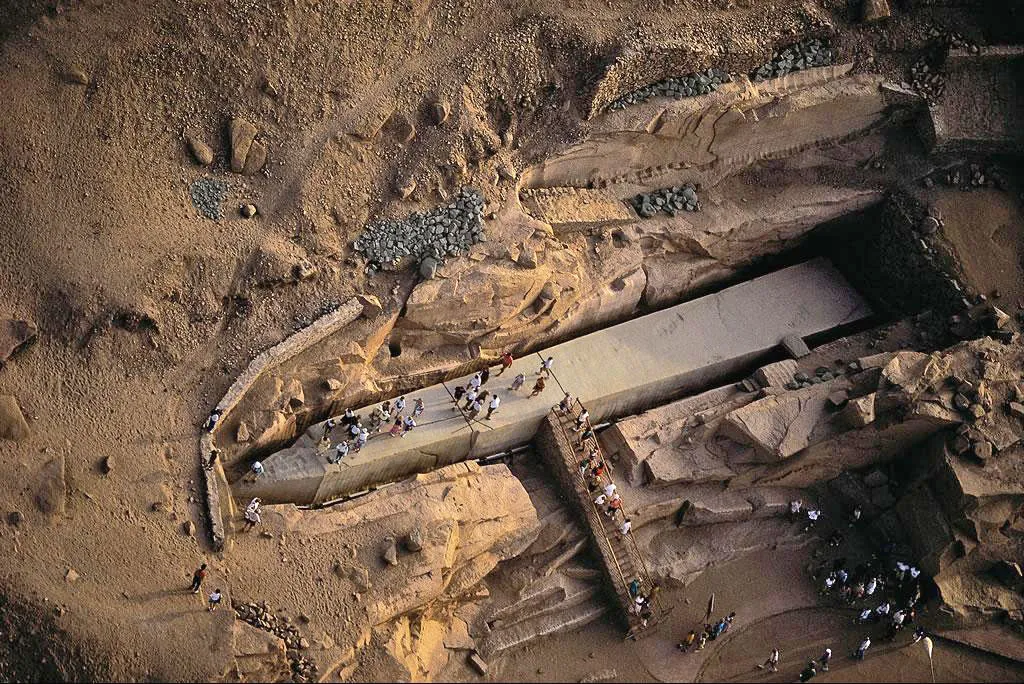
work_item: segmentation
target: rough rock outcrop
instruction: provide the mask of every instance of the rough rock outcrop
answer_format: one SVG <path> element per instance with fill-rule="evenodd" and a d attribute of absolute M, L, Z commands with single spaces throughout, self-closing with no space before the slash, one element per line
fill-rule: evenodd
<path fill-rule="evenodd" d="M 0 323 L 0 367 L 17 353 L 35 340 L 38 328 L 33 322 L 25 320 L 3 319 Z"/>
<path fill-rule="evenodd" d="M 29 427 L 15 397 L 8 395 L 0 395 L 0 439 L 6 439 L 16 441 L 21 441 L 29 435 Z"/>

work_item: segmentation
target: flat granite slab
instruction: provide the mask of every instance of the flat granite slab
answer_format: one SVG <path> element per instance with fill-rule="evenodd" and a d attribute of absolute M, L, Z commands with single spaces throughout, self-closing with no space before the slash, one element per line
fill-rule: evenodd
<path fill-rule="evenodd" d="M 398 439 L 383 432 L 373 437 L 359 454 L 351 453 L 339 464 L 331 464 L 316 449 L 324 424 L 313 424 L 291 447 L 264 459 L 265 474 L 256 481 L 235 483 L 236 497 L 261 496 L 265 502 L 318 503 L 466 459 L 497 453 L 530 441 L 548 410 L 562 398 L 559 382 L 588 407 L 592 422 L 638 412 L 712 385 L 724 376 L 745 370 L 765 357 L 787 335 L 808 336 L 861 320 L 872 314 L 869 306 L 826 259 L 820 258 L 765 275 L 712 294 L 565 342 L 517 361 L 500 377 L 494 369 L 485 389 L 499 394 L 502 404 L 491 420 L 483 420 L 484 411 L 470 427 L 443 385 L 435 385 L 406 396 L 408 411 L 417 397 L 426 403 L 415 429 Z M 542 357 L 554 356 L 553 377 L 540 397 L 528 398 Z M 523 388 L 514 393 L 507 389 L 513 377 L 521 371 L 529 377 Z M 451 388 L 468 382 L 468 376 L 447 385 Z M 355 412 L 367 417 L 373 407 L 365 407 Z M 334 431 L 335 443 L 343 437 L 341 427 Z"/>

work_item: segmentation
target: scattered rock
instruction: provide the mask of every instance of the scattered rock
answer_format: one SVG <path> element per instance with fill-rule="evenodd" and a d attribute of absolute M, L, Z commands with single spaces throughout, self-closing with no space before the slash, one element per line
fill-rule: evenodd
<path fill-rule="evenodd" d="M 22 512 L 18 510 L 14 510 L 9 513 L 7 517 L 7 523 L 12 526 L 18 526 L 25 520 L 24 516 Z"/>
<path fill-rule="evenodd" d="M 983 406 L 977 403 L 974 403 L 969 406 L 968 411 L 972 418 L 976 420 L 980 419 L 984 416 L 986 412 Z"/>
<path fill-rule="evenodd" d="M 416 179 L 409 177 L 399 182 L 396 186 L 396 191 L 402 199 L 406 199 L 412 195 L 417 186 Z"/>
<path fill-rule="evenodd" d="M 534 269 L 538 267 L 538 263 L 536 251 L 528 246 L 524 246 L 521 251 L 516 261 L 518 265 L 528 269 Z"/>
<path fill-rule="evenodd" d="M 327 390 L 331 392 L 335 392 L 339 391 L 343 389 L 344 385 L 341 381 L 335 378 L 329 378 L 325 380 L 325 386 Z"/>
<path fill-rule="evenodd" d="M 73 583 L 78 580 L 80 576 L 73 568 L 69 568 L 65 574 L 65 580 L 69 583 Z"/>
<path fill-rule="evenodd" d="M 986 440 L 982 440 L 974 443 L 972 446 L 972 455 L 980 461 L 984 462 L 991 458 L 993 453 L 993 447 L 991 443 Z"/>
<path fill-rule="evenodd" d="M 488 669 L 488 665 L 476 651 L 469 654 L 468 659 L 469 664 L 482 676 L 486 676 Z"/>
<path fill-rule="evenodd" d="M 423 535 L 421 529 L 417 527 L 410 531 L 406 540 L 406 548 L 412 552 L 420 552 L 423 548 Z"/>
<path fill-rule="evenodd" d="M 704 71 L 691 73 L 681 76 L 676 76 L 665 79 L 630 92 L 618 98 L 607 106 L 608 111 L 620 110 L 632 105 L 644 102 L 656 97 L 669 97 L 676 99 L 705 95 L 715 91 L 720 85 L 731 81 L 732 77 L 728 72 L 718 69 L 710 68 Z"/>
<path fill-rule="evenodd" d="M 391 537 L 387 537 L 385 540 L 386 545 L 383 554 L 383 560 L 388 564 L 392 566 L 398 566 L 397 545 L 395 539 Z"/>
<path fill-rule="evenodd" d="M 448 119 L 450 112 L 450 107 L 446 101 L 441 100 L 435 102 L 430 105 L 430 113 L 432 122 L 436 125 L 441 125 Z"/>
<path fill-rule="evenodd" d="M 108 474 L 113 471 L 116 464 L 115 456 L 109 455 L 102 459 L 100 466 L 101 472 Z"/>
<path fill-rule="evenodd" d="M 888 0 L 864 0 L 863 7 L 863 20 L 866 22 L 872 22 L 891 17 L 891 11 Z"/>
<path fill-rule="evenodd" d="M 207 166 L 213 162 L 214 154 L 211 147 L 196 137 L 191 136 L 186 139 L 188 149 L 196 163 L 203 166 Z"/>
<path fill-rule="evenodd" d="M 615 679 L 617 676 L 617 670 L 613 668 L 610 668 L 590 673 L 578 681 L 582 684 L 587 684 Z"/>
<path fill-rule="evenodd" d="M 654 191 L 650 193 L 640 194 L 631 199 L 631 204 L 638 215 L 644 218 L 650 218 L 661 212 L 674 216 L 680 211 L 695 212 L 701 210 L 701 204 L 698 198 L 696 186 L 692 184 L 687 184 L 683 186 L 675 186 Z"/>
<path fill-rule="evenodd" d="M 190 520 L 183 522 L 182 529 L 184 534 L 189 537 L 195 537 L 196 533 L 196 528 L 194 522 Z"/>
<path fill-rule="evenodd" d="M 242 217 L 249 219 L 254 217 L 258 212 L 257 207 L 251 203 L 241 204 L 239 211 Z"/>
<path fill-rule="evenodd" d="M 843 390 L 839 390 L 829 394 L 827 398 L 828 403 L 834 408 L 838 409 L 846 405 L 849 399 L 847 391 Z"/>
<path fill-rule="evenodd" d="M 753 71 L 750 76 L 755 83 L 772 78 L 777 78 L 795 72 L 814 67 L 827 66 L 834 63 L 837 56 L 836 51 L 828 47 L 818 38 L 801 41 L 775 53 L 771 60 Z"/>
<path fill-rule="evenodd" d="M 87 85 L 90 83 L 90 79 L 86 72 L 80 67 L 76 65 L 72 65 L 65 72 L 64 77 L 68 82 L 80 85 Z"/>
<path fill-rule="evenodd" d="M 874 469 L 864 477 L 864 484 L 870 488 L 875 488 L 883 486 L 887 484 L 889 479 L 880 469 Z"/>
<path fill-rule="evenodd" d="M 201 178 L 195 180 L 190 187 L 190 196 L 194 205 L 203 216 L 212 220 L 219 220 L 223 214 L 221 205 L 228 192 L 228 185 L 221 181 L 209 178 Z"/>
<path fill-rule="evenodd" d="M 61 454 L 47 462 L 40 471 L 40 482 L 36 497 L 37 506 L 42 512 L 51 515 L 63 515 L 66 507 L 66 484 L 65 461 L 64 456 Z"/>
<path fill-rule="evenodd" d="M 251 438 L 251 433 L 247 423 L 245 421 L 241 421 L 238 426 L 236 433 L 236 443 L 243 443 L 248 442 Z"/>
<path fill-rule="evenodd" d="M 230 155 L 230 169 L 236 173 L 241 173 L 245 170 L 248 157 L 258 131 L 254 124 L 242 118 L 235 117 L 229 122 Z"/>
<path fill-rule="evenodd" d="M 800 336 L 790 334 L 785 336 L 780 342 L 784 349 L 792 358 L 797 359 L 801 358 L 810 354 L 810 349 Z M 801 381 L 805 383 L 806 379 Z M 804 377 L 807 378 L 806 374 Z"/>
<path fill-rule="evenodd" d="M 0 439 L 6 439 L 19 442 L 25 439 L 30 433 L 29 427 L 15 397 L 8 395 L 0 395 Z"/>
<path fill-rule="evenodd" d="M 438 262 L 436 258 L 428 256 L 421 261 L 419 267 L 419 273 L 422 278 L 426 280 L 435 279 L 438 266 Z"/>
<path fill-rule="evenodd" d="M 369 578 L 369 574 L 366 568 L 359 566 L 352 566 L 348 572 L 348 577 L 355 587 L 361 592 L 365 592 L 370 589 L 371 585 Z"/>
<path fill-rule="evenodd" d="M 848 426 L 854 429 L 863 427 L 873 422 L 875 418 L 874 403 L 874 395 L 870 395 L 850 400 L 842 412 L 841 416 Z"/>

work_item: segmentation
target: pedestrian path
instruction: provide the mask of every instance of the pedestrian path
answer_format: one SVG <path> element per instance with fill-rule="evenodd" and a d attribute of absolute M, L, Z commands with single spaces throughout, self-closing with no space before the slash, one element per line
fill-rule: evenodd
<path fill-rule="evenodd" d="M 764 361 L 786 335 L 807 337 L 860 321 L 872 314 L 868 305 L 826 259 L 815 259 L 756 278 L 712 294 L 585 335 L 516 360 L 501 377 L 495 371 L 483 388 L 500 395 L 502 404 L 491 420 L 484 420 L 484 412 L 473 421 L 454 404 L 450 390 L 467 383 L 470 377 L 461 377 L 411 393 L 405 398 L 410 408 L 416 398 L 424 400 L 425 410 L 417 419 L 417 427 L 399 439 L 382 432 L 357 453 L 350 453 L 340 463 L 330 464 L 319 447 L 325 424 L 312 424 L 293 446 L 262 459 L 266 472 L 255 481 L 237 481 L 232 488 L 239 501 L 258 495 L 266 503 L 316 504 L 463 460 L 499 453 L 530 442 L 561 393 L 553 382 L 537 397 L 528 398 L 542 360 L 552 356 L 557 377 L 583 399 L 594 422 L 644 410 L 724 381 Z M 516 393 L 507 388 L 518 373 L 526 375 L 525 385 Z M 355 410 L 366 419 L 375 406 Z"/>

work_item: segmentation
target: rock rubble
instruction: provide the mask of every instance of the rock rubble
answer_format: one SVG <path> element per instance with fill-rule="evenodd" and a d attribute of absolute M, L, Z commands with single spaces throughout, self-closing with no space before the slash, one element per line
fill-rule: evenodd
<path fill-rule="evenodd" d="M 607 111 L 614 111 L 623 109 L 631 105 L 645 102 L 656 97 L 671 97 L 675 99 L 704 95 L 714 91 L 722 84 L 732 81 L 730 73 L 714 68 L 708 68 L 707 70 L 676 77 L 670 77 L 630 92 L 610 103 L 607 107 Z"/>
<path fill-rule="evenodd" d="M 287 657 L 291 666 L 293 682 L 317 681 L 317 666 L 313 661 L 300 655 L 299 651 L 308 649 L 310 645 L 308 640 L 301 636 L 297 627 L 291 624 L 289 618 L 274 614 L 268 607 L 266 602 L 239 603 L 234 606 L 235 613 L 238 619 L 242 620 L 255 627 L 271 633 L 283 640 L 287 649 Z"/>
<path fill-rule="evenodd" d="M 404 220 L 385 219 L 369 225 L 352 245 L 368 262 L 367 271 L 388 270 L 399 270 L 410 263 L 418 263 L 425 278 L 431 278 L 439 265 L 443 264 L 446 257 L 457 257 L 466 252 L 472 245 L 486 240 L 483 231 L 483 215 L 484 199 L 480 192 L 471 188 L 462 188 L 451 203 L 427 212 L 414 212 Z"/>
<path fill-rule="evenodd" d="M 692 184 L 687 184 L 683 186 L 675 186 L 637 195 L 631 201 L 632 206 L 641 217 L 650 218 L 662 211 L 674 217 L 680 211 L 696 212 L 701 210 L 701 204 L 698 198 L 696 185 Z"/>
<path fill-rule="evenodd" d="M 771 60 L 751 72 L 750 77 L 754 82 L 758 82 L 787 75 L 791 73 L 814 67 L 827 66 L 833 64 L 836 59 L 836 51 L 818 39 L 809 39 L 794 44 L 776 53 Z"/>

